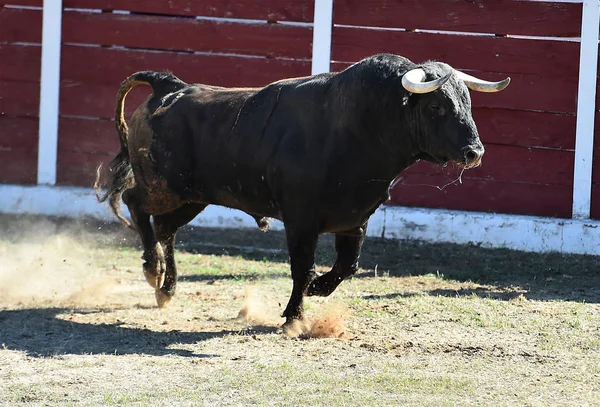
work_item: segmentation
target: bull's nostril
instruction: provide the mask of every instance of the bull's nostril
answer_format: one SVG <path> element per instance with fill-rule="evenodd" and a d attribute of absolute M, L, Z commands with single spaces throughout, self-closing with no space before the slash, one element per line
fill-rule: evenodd
<path fill-rule="evenodd" d="M 471 162 L 475 161 L 479 156 L 479 154 L 473 150 L 468 150 L 465 155 L 466 161 L 470 163 Z"/>

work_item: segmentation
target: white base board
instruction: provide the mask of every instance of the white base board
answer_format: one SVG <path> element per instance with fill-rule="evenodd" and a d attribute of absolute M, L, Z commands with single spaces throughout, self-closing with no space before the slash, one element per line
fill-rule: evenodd
<path fill-rule="evenodd" d="M 368 236 L 402 239 L 416 239 L 428 242 L 445 242 L 463 244 L 472 244 L 493 248 L 505 248 L 533 252 L 554 252 L 600 255 L 600 221 L 547 218 L 528 216 L 412 208 L 395 206 L 383 206 L 369 220 Z M 98 203 L 91 188 L 67 187 L 0 185 L 0 213 L 64 216 L 74 218 L 87 216 L 108 221 L 116 220 L 107 205 Z M 216 206 L 210 206 L 189 224 L 197 226 L 235 228 L 257 227 L 254 220 L 243 212 Z M 275 230 L 283 230 L 283 225 L 278 221 L 272 221 L 271 228 Z M 124 213 L 129 214 L 124 205 Z"/>

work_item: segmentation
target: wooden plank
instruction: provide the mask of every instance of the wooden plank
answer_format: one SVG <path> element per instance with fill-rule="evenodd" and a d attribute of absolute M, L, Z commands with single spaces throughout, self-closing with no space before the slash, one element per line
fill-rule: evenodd
<path fill-rule="evenodd" d="M 42 10 L 4 8 L 0 8 L 0 42 L 22 42 L 41 43 L 42 17 Z"/>
<path fill-rule="evenodd" d="M 522 111 L 506 109 L 476 108 L 472 112 L 481 138 L 484 143 L 502 144 L 526 147 L 541 147 L 559 149 L 574 149 L 575 139 L 576 118 L 574 114 L 557 114 L 544 112 Z"/>
<path fill-rule="evenodd" d="M 281 59 L 249 58 L 244 57 L 165 52 L 153 52 L 141 50 L 124 50 L 104 48 L 70 46 L 65 45 L 62 49 L 61 76 L 63 81 L 84 82 L 90 84 L 109 84 L 117 90 L 120 83 L 128 76 L 139 70 L 171 71 L 183 80 L 190 83 L 197 82 L 225 86 L 261 86 L 283 78 L 310 75 L 310 62 Z"/>
<path fill-rule="evenodd" d="M 159 16 L 135 15 L 125 15 L 105 13 L 93 13 L 65 12 L 63 18 L 63 43 L 83 43 L 107 45 L 116 45 L 137 48 L 169 50 L 212 52 L 309 59 L 311 58 L 312 29 L 308 27 L 261 23 L 257 24 L 243 24 L 235 22 L 223 22 Z"/>
<path fill-rule="evenodd" d="M 294 62 L 281 61 L 281 65 L 272 61 L 214 56 L 198 56 L 180 53 L 159 53 L 70 46 L 66 45 L 63 49 L 62 78 L 71 81 L 85 83 L 85 85 L 66 84 L 62 86 L 74 86 L 79 89 L 80 95 L 73 94 L 73 102 L 79 114 L 95 115 L 99 112 L 93 108 L 94 101 L 86 102 L 93 107 L 82 111 L 79 101 L 91 91 L 85 89 L 93 84 L 106 84 L 111 86 L 105 91 L 101 91 L 97 97 L 104 100 L 102 109 L 111 119 L 113 114 L 114 99 L 120 82 L 133 72 L 144 69 L 161 70 L 170 70 L 187 82 L 204 82 L 231 86 L 260 85 L 285 77 L 308 75 L 310 68 L 307 64 L 298 64 Z M 482 138 L 485 142 L 554 148 L 572 149 L 574 145 L 574 133 L 575 119 L 573 115 L 561 115 L 539 112 L 525 112 L 506 109 L 488 109 L 475 107 L 474 116 Z M 133 106 L 144 99 L 149 93 L 148 89 L 142 91 L 144 95 L 136 97 L 134 92 L 127 98 L 127 106 Z M 260 72 L 262 79 L 252 79 L 250 72 Z M 261 63 L 275 64 L 272 73 Z M 234 72 L 226 73 L 243 62 Z M 206 66 L 206 69 L 198 70 L 196 66 Z M 97 67 L 101 67 L 102 75 L 98 75 Z"/>
<path fill-rule="evenodd" d="M 412 180 L 420 185 L 409 186 L 398 184 L 391 192 L 392 199 L 391 203 L 406 206 L 503 213 L 569 218 L 571 214 L 572 187 L 564 185 L 532 184 L 506 181 L 468 180 L 459 185 L 452 185 L 441 191 L 428 185 L 444 185 L 443 177 L 422 175 L 419 179 Z"/>
<path fill-rule="evenodd" d="M 454 31 L 539 36 L 558 36 L 579 37 L 581 27 L 582 5 L 574 3 L 538 2 L 515 0 L 476 1 L 453 0 L 421 0 L 417 1 L 383 0 L 335 0 L 334 17 L 334 24 L 350 25 Z"/>
<path fill-rule="evenodd" d="M 510 73 L 482 72 L 468 72 L 486 80 L 495 81 L 503 79 L 507 76 L 511 76 L 511 85 L 505 90 L 499 93 L 491 93 L 471 92 L 472 106 L 475 107 L 520 110 L 532 110 L 565 114 L 574 114 L 576 107 L 577 81 L 576 77 L 570 78 L 551 78 L 530 74 L 526 75 Z M 350 64 L 332 63 L 332 71 L 340 71 Z"/>
<path fill-rule="evenodd" d="M 592 180 L 593 184 L 600 184 L 600 112 L 596 111 L 595 116 L 594 143 L 593 162 L 592 171 Z"/>
<path fill-rule="evenodd" d="M 8 116 L 26 116 L 37 117 L 39 114 L 39 83 L 33 83 L 7 81 L 0 79 L 0 112 Z"/>
<path fill-rule="evenodd" d="M 60 151 L 87 154 L 116 154 L 119 150 L 120 145 L 113 120 L 93 120 L 82 118 L 69 118 L 61 117 L 59 121 L 59 133 L 58 150 Z"/>
<path fill-rule="evenodd" d="M 485 144 L 486 150 L 481 166 L 475 169 L 465 170 L 462 176 L 463 181 L 472 179 L 559 185 L 573 185 L 574 152 L 546 149 L 527 148 L 502 145 Z M 444 167 L 421 161 L 412 166 L 400 175 L 404 179 L 403 184 L 419 184 L 413 179 L 420 179 L 422 175 L 433 176 L 439 176 L 443 181 L 439 186 L 444 185 L 457 179 L 460 173 L 460 168 L 451 164 Z"/>
<path fill-rule="evenodd" d="M 0 115 L 0 161 L 1 165 L 0 178 L 0 183 L 33 184 L 37 181 L 37 157 L 38 145 L 37 141 L 38 127 L 38 120 L 35 118 L 23 118 Z"/>
<path fill-rule="evenodd" d="M 200 82 L 224 86 L 260 86 L 282 78 L 306 75 L 310 73 L 310 64 L 306 62 L 287 60 L 200 55 L 177 53 L 161 53 L 142 51 L 128 51 L 98 48 L 63 46 L 62 58 L 61 108 L 61 114 L 109 118 L 113 118 L 116 93 L 122 80 L 136 71 L 145 69 L 156 70 L 170 70 L 187 82 Z M 150 88 L 140 85 L 127 97 L 127 106 L 135 106 L 142 102 L 150 93 Z"/>
<path fill-rule="evenodd" d="M 594 219 L 600 219 L 600 183 L 596 180 L 592 185 L 591 209 L 591 218 Z"/>
<path fill-rule="evenodd" d="M 37 118 L 28 118 L 4 116 L 0 115 L 0 151 L 4 151 L 23 150 L 36 152 L 38 148 L 38 122 Z"/>
<path fill-rule="evenodd" d="M 261 0 L 245 1 L 241 0 L 233 1 L 211 0 L 171 0 L 167 1 L 163 0 L 62 0 L 65 8 L 85 8 L 109 10 L 127 10 L 135 12 L 168 15 L 217 17 L 277 21 L 312 22 L 314 11 L 314 2 L 305 0 L 298 1 L 294 0 Z"/>
<path fill-rule="evenodd" d="M 0 65 L 0 79 L 18 81 L 39 82 L 41 71 L 41 47 L 37 46 L 27 46 L 12 44 L 0 44 L 0 61 L 2 61 Z"/>
<path fill-rule="evenodd" d="M 0 150 L 0 161 L 2 164 L 2 170 L 0 173 L 0 183 L 23 184 L 35 184 L 37 181 L 37 151 L 19 150 L 6 151 Z"/>
<path fill-rule="evenodd" d="M 571 42 L 535 40 L 495 37 L 471 36 L 440 34 L 334 27 L 332 42 L 332 59 L 338 62 L 355 62 L 367 56 L 383 52 L 395 53 L 406 57 L 416 63 L 428 60 L 437 60 L 445 62 L 458 69 L 468 69 L 488 72 L 529 74 L 554 78 L 578 79 L 578 64 L 573 62 L 579 59 L 579 43 Z"/>
<path fill-rule="evenodd" d="M 332 65 L 334 70 L 342 69 L 347 65 L 338 61 L 354 62 L 375 53 L 386 52 L 401 54 L 416 62 L 432 59 L 446 62 L 455 67 L 489 80 L 496 80 L 510 75 L 513 81 L 510 87 L 499 94 L 489 94 L 473 93 L 473 106 L 574 113 L 576 109 L 578 66 L 571 61 L 577 60 L 579 51 L 577 43 L 550 41 L 540 41 L 493 37 L 481 37 L 385 31 L 336 27 L 333 36 L 333 58 L 339 62 Z"/>
<path fill-rule="evenodd" d="M 58 150 L 57 175 L 57 185 L 67 185 L 88 187 L 92 187 L 95 179 L 97 166 L 102 163 L 105 167 L 110 161 L 113 155 L 104 154 L 92 154 L 68 151 L 62 151 Z"/>
<path fill-rule="evenodd" d="M 43 5 L 43 0 L 5 0 L 0 2 L 0 7 L 4 5 L 13 6 L 27 6 L 42 7 Z"/>

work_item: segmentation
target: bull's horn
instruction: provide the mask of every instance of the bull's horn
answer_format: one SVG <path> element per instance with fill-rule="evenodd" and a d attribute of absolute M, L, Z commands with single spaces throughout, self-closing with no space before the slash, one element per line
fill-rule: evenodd
<path fill-rule="evenodd" d="M 454 70 L 459 78 L 463 80 L 467 87 L 472 90 L 482 92 L 498 92 L 503 90 L 509 85 L 510 81 L 510 77 L 498 82 L 490 82 L 483 80 L 477 78 L 457 70 Z"/>
<path fill-rule="evenodd" d="M 451 72 L 440 78 L 427 82 L 423 82 L 427 74 L 421 69 L 417 68 L 418 69 L 413 69 L 405 73 L 402 78 L 402 86 L 408 91 L 412 93 L 423 94 L 432 92 L 438 89 L 449 79 L 453 72 Z"/>

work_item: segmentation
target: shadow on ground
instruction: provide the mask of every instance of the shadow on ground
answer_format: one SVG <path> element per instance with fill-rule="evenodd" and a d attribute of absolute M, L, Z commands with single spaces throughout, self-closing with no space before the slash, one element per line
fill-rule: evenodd
<path fill-rule="evenodd" d="M 493 286 L 495 290 L 434 290 L 428 294 L 445 296 L 468 295 L 506 299 L 523 294 L 527 299 L 600 302 L 600 276 L 597 258 L 593 256 L 528 253 L 504 249 L 490 249 L 467 245 L 445 244 L 432 244 L 415 241 L 401 241 L 368 237 L 365 242 L 360 262 L 362 270 L 355 278 L 366 278 L 378 276 L 398 277 L 428 275 L 460 282 L 474 282 L 482 285 Z M 275 231 L 264 233 L 254 229 L 221 229 L 186 227 L 178 234 L 178 250 L 201 254 L 237 256 L 252 261 L 288 262 L 288 258 L 284 233 Z M 141 249 L 138 237 L 132 232 L 115 223 L 100 223 L 94 220 L 73 221 L 68 219 L 42 218 L 56 225 L 56 230 L 77 228 L 101 237 L 104 243 L 110 245 L 125 245 Z M 334 240 L 332 235 L 324 235 L 320 238 L 316 256 L 317 264 L 329 267 L 335 261 Z M 17 230 L 23 222 L 22 218 L 3 215 L 0 224 L 7 236 Z M 241 276 L 233 275 L 216 275 L 214 279 L 253 278 L 247 275 Z M 278 274 L 268 277 L 279 278 L 285 275 Z M 192 282 L 194 276 L 182 277 Z M 202 281 L 210 278 L 203 276 Z"/>
<path fill-rule="evenodd" d="M 0 345 L 5 349 L 22 351 L 33 357 L 40 357 L 60 355 L 107 354 L 123 355 L 128 354 L 161 356 L 166 355 L 175 355 L 199 358 L 219 357 L 219 354 L 199 354 L 188 350 L 168 348 L 172 345 L 191 344 L 235 334 L 256 335 L 272 333 L 276 331 L 277 327 L 257 326 L 237 331 L 224 330 L 211 332 L 185 332 L 176 330 L 164 332 L 152 331 L 148 329 L 125 327 L 120 323 L 108 324 L 94 324 L 75 322 L 69 319 L 69 314 L 104 313 L 114 310 L 94 309 L 35 308 L 31 309 L 7 310 L 0 311 Z"/>

